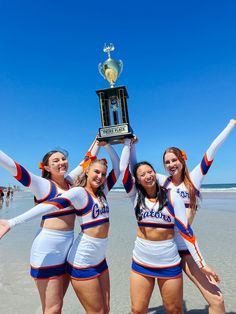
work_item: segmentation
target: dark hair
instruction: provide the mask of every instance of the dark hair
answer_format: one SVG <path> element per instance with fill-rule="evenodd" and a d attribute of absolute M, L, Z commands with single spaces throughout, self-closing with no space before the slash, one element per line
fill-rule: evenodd
<path fill-rule="evenodd" d="M 58 152 L 62 154 L 67 158 L 68 158 L 68 152 L 65 150 L 52 150 L 45 154 L 42 160 L 43 167 L 44 166 L 48 166 L 48 162 L 50 157 L 55 153 L 59 153 Z M 51 173 L 49 172 L 44 168 L 42 172 L 42 177 L 47 179 L 51 179 Z"/>
<path fill-rule="evenodd" d="M 182 165 L 183 167 L 181 179 L 188 191 L 190 200 L 190 208 L 195 211 L 197 208 L 197 204 L 196 189 L 193 184 L 191 180 L 187 166 L 183 155 L 181 150 L 175 147 L 170 147 L 166 149 L 163 155 L 163 163 L 165 167 L 165 155 L 168 153 L 173 153 L 178 159 Z"/>
<path fill-rule="evenodd" d="M 146 206 L 145 201 L 145 197 L 147 197 L 148 196 L 146 191 L 141 184 L 138 183 L 137 172 L 138 168 L 141 166 L 146 165 L 148 166 L 156 173 L 155 169 L 153 167 L 150 163 L 146 161 L 143 161 L 136 164 L 135 165 L 133 169 L 133 173 L 135 180 L 135 185 L 138 192 L 137 203 L 135 209 L 135 213 L 137 220 L 141 220 L 142 218 L 141 208 L 145 208 Z M 162 210 L 165 205 L 166 207 L 167 201 L 167 197 L 166 193 L 167 191 L 163 186 L 162 188 L 156 180 L 156 197 L 159 201 L 159 205 L 158 212 Z"/>

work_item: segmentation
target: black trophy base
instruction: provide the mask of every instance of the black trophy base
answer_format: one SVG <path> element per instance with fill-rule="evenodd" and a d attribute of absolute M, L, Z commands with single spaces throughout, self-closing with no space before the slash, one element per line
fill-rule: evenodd
<path fill-rule="evenodd" d="M 128 138 L 132 138 L 133 136 L 133 131 L 131 127 L 130 127 L 128 123 L 122 123 L 124 124 L 120 124 L 108 126 L 107 127 L 99 128 L 99 135 L 96 139 L 100 142 L 105 141 L 111 144 L 116 144 L 121 143 L 123 139 Z"/>

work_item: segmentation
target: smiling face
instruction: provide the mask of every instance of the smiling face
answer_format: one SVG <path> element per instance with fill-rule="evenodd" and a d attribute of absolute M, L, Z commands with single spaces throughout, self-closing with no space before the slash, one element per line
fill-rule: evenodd
<path fill-rule="evenodd" d="M 63 153 L 59 152 L 54 152 L 49 158 L 47 164 L 48 165 L 43 167 L 51 174 L 51 178 L 55 177 L 56 176 L 64 176 L 66 173 L 68 169 L 68 161 L 66 157 Z"/>
<path fill-rule="evenodd" d="M 166 152 L 163 159 L 164 161 L 164 165 L 169 174 L 173 177 L 176 177 L 181 178 L 183 174 L 184 165 L 183 164 L 179 158 L 178 159 L 177 155 L 172 152 Z"/>
<path fill-rule="evenodd" d="M 140 165 L 137 169 L 136 174 L 138 184 L 142 185 L 143 188 L 147 190 L 148 188 L 148 190 L 156 187 L 156 174 L 152 167 L 146 164 L 142 164 L 144 165 Z"/>
<path fill-rule="evenodd" d="M 91 188 L 95 193 L 99 187 L 103 185 L 106 179 L 107 170 L 107 166 L 103 163 L 99 161 L 98 161 L 91 163 L 86 172 L 87 178 L 86 186 L 87 188 Z"/>

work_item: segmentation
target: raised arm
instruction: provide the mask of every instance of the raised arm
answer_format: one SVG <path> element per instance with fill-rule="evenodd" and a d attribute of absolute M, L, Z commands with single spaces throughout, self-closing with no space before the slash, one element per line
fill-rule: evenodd
<path fill-rule="evenodd" d="M 122 182 L 127 193 L 133 203 L 134 203 L 136 194 L 136 189 L 133 176 L 131 172 L 130 161 L 132 159 L 131 155 L 132 151 L 131 146 L 131 140 L 129 139 L 125 139 L 124 144 L 124 146 L 121 154 L 120 163 L 120 170 Z"/>
<path fill-rule="evenodd" d="M 209 169 L 218 150 L 230 134 L 234 128 L 236 124 L 236 120 L 232 119 L 221 133 L 215 139 L 207 150 L 201 162 L 191 171 L 190 176 L 193 183 L 198 190 L 200 189 L 201 185 L 202 182 Z"/>
<path fill-rule="evenodd" d="M 0 151 L 0 165 L 8 171 L 13 175 L 15 179 L 19 181 L 19 182 L 30 190 L 35 196 L 38 200 L 42 199 L 46 197 L 47 197 L 50 192 L 51 184 L 49 183 L 51 182 L 46 179 L 39 176 L 35 175 L 29 171 L 21 165 L 16 162 L 10 157 L 2 151 Z"/>
<path fill-rule="evenodd" d="M 112 170 L 107 177 L 104 189 L 103 191 L 105 195 L 110 191 L 117 181 L 119 177 L 120 173 L 119 164 L 120 160 L 118 155 L 114 149 L 110 144 L 108 144 L 104 146 L 104 147 L 107 152 L 108 153 L 112 163 Z"/>
<path fill-rule="evenodd" d="M 89 165 L 91 161 L 92 160 L 96 157 L 99 152 L 100 148 L 98 145 L 97 137 L 96 137 L 86 154 L 84 158 L 77 167 L 70 172 L 67 176 L 66 179 L 67 179 L 72 183 L 74 182 L 75 178 L 77 178 Z"/>
<path fill-rule="evenodd" d="M 137 140 L 135 141 L 134 142 L 131 138 L 131 142 L 130 146 L 131 144 L 130 153 L 130 167 L 131 173 L 133 173 L 133 169 L 134 167 L 137 163 L 136 148 Z M 135 139 L 137 139 L 136 136 Z"/>

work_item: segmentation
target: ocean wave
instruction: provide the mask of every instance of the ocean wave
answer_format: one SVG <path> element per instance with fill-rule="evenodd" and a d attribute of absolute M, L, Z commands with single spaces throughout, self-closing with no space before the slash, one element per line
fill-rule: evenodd
<path fill-rule="evenodd" d="M 232 187 L 233 188 L 201 188 L 201 192 L 230 192 L 228 193 L 236 192 L 236 188 Z"/>

